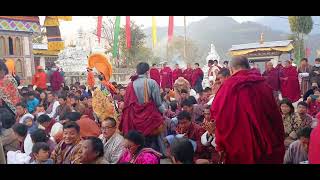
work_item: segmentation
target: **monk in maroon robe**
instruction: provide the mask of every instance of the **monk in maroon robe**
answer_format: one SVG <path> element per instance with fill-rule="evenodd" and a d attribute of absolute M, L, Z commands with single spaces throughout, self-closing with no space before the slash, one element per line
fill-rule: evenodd
<path fill-rule="evenodd" d="M 167 63 L 165 63 L 163 64 L 163 68 L 160 72 L 161 78 L 161 88 L 163 89 L 168 88 L 172 89 L 173 85 L 172 78 L 172 72 L 171 68 L 167 66 Z"/>
<path fill-rule="evenodd" d="M 63 78 L 60 73 L 56 68 L 55 70 L 52 74 L 50 78 L 51 88 L 52 86 L 52 91 L 55 92 L 59 91 L 62 86 L 63 80 Z"/>
<path fill-rule="evenodd" d="M 274 68 L 272 63 L 271 61 L 267 63 L 267 68 L 265 72 L 264 71 L 263 76 L 266 80 L 266 81 L 270 86 L 273 89 L 274 95 L 277 101 L 278 101 L 279 97 L 280 85 L 280 77 L 282 76 L 279 67 L 275 68 Z"/>
<path fill-rule="evenodd" d="M 164 124 L 164 119 L 162 115 L 164 111 L 162 107 L 159 87 L 155 81 L 146 77 L 149 70 L 149 65 L 146 63 L 139 63 L 137 66 L 137 76 L 131 78 L 132 82 L 129 83 L 127 87 L 124 102 L 124 106 L 122 114 L 120 119 L 119 130 L 126 134 L 131 130 L 136 130 L 142 133 L 146 138 L 159 135 L 162 128 Z"/>
<path fill-rule="evenodd" d="M 285 67 L 282 68 L 282 75 L 284 75 L 280 78 L 281 80 L 281 89 L 282 97 L 285 98 L 289 99 L 293 103 L 297 101 L 301 98 L 301 94 L 298 76 L 298 73 L 297 68 L 291 65 L 291 61 L 287 60 L 285 63 Z"/>
<path fill-rule="evenodd" d="M 153 64 L 151 68 L 150 69 L 150 78 L 156 81 L 160 87 L 160 73 L 158 69 L 156 68 L 156 64 Z"/>
<path fill-rule="evenodd" d="M 199 93 L 203 90 L 202 83 L 204 75 L 204 74 L 201 68 L 200 68 L 198 63 L 195 63 L 195 69 L 193 71 L 191 79 L 191 85 L 194 90 L 198 93 Z"/>
<path fill-rule="evenodd" d="M 231 66 L 233 75 L 222 84 L 216 95 L 211 108 L 211 119 L 216 122 L 215 138 L 216 149 L 221 155 L 221 160 L 228 164 L 282 164 L 285 152 L 284 139 L 284 129 L 281 115 L 273 95 L 271 87 L 266 83 L 264 77 L 260 76 L 251 70 L 249 65 L 248 58 L 239 56 L 232 59 Z"/>
<path fill-rule="evenodd" d="M 172 73 L 172 80 L 173 84 L 179 77 L 182 77 L 182 69 L 179 68 L 179 64 L 176 64 L 176 66 Z"/>
<path fill-rule="evenodd" d="M 193 70 L 191 66 L 191 64 L 187 64 L 187 70 L 186 68 L 183 72 L 183 76 L 191 85 L 191 79 Z"/>

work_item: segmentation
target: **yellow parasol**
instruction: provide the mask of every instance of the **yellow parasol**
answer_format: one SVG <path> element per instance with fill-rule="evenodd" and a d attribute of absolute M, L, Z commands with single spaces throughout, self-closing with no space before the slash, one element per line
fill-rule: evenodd
<path fill-rule="evenodd" d="M 106 81 L 109 81 L 112 74 L 112 66 L 110 62 L 108 57 L 104 54 L 102 53 L 98 53 L 98 52 L 90 55 L 88 59 L 88 67 L 92 69 L 95 68 L 101 73 L 104 75 Z"/>

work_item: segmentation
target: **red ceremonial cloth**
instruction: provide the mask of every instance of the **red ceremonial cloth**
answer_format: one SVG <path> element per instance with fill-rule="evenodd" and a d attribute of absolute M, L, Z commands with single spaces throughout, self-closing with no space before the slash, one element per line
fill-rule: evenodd
<path fill-rule="evenodd" d="M 156 68 L 151 68 L 150 71 L 150 78 L 156 81 L 160 87 L 160 73 L 158 69 Z"/>
<path fill-rule="evenodd" d="M 183 76 L 191 85 L 191 80 L 193 69 L 189 68 L 188 68 L 184 70 L 183 72 Z"/>
<path fill-rule="evenodd" d="M 131 36 L 130 21 L 130 16 L 126 16 L 126 40 L 127 48 L 130 49 L 131 47 Z"/>
<path fill-rule="evenodd" d="M 163 124 L 164 120 L 161 114 L 157 108 L 154 102 L 151 100 L 147 103 L 143 104 L 139 104 L 138 100 L 133 87 L 133 82 L 130 82 L 126 90 L 126 94 L 125 96 L 123 112 L 120 119 L 119 130 L 126 134 L 131 130 L 136 130 L 140 132 L 145 136 L 151 135 L 152 133 L 153 132 Z"/>
<path fill-rule="evenodd" d="M 102 24 L 102 16 L 98 16 L 97 31 L 98 42 L 100 43 L 101 36 Z"/>
<path fill-rule="evenodd" d="M 168 88 L 172 89 L 173 84 L 172 81 L 172 69 L 171 71 L 170 67 L 165 67 L 160 71 L 161 79 L 161 88 Z"/>
<path fill-rule="evenodd" d="M 173 16 L 169 16 L 169 20 L 168 31 L 168 42 L 171 42 L 173 37 L 173 33 L 174 21 L 174 17 Z"/>
<path fill-rule="evenodd" d="M 63 82 L 63 78 L 60 73 L 61 72 L 56 71 L 52 73 L 50 80 L 51 86 L 53 91 L 56 91 L 60 90 L 61 87 Z"/>
<path fill-rule="evenodd" d="M 32 81 L 32 85 L 34 85 L 43 90 L 46 89 L 47 89 L 47 84 L 46 86 L 47 78 L 46 73 L 44 72 L 37 72 L 33 77 Z"/>
<path fill-rule="evenodd" d="M 243 70 L 236 73 L 226 80 L 224 82 L 221 86 L 216 95 L 211 108 L 211 119 L 216 120 L 216 129 L 215 133 L 216 139 L 216 151 L 225 151 L 225 163 L 233 164 L 276 163 L 282 164 L 285 151 L 284 140 L 284 129 L 281 114 L 274 98 L 272 90 L 263 77 L 258 75 L 250 70 Z"/>
<path fill-rule="evenodd" d="M 178 78 L 182 76 L 182 69 L 174 69 L 172 73 L 173 84 L 174 82 L 175 84 L 175 82 Z"/>
<path fill-rule="evenodd" d="M 271 86 L 274 91 L 276 91 L 280 90 L 280 70 L 277 68 L 273 68 L 270 70 L 266 70 L 263 74 L 263 75 L 265 78 L 267 83 Z"/>
<path fill-rule="evenodd" d="M 318 120 L 318 124 L 312 131 L 310 137 L 310 141 L 309 145 L 308 156 L 309 164 L 320 164 L 320 158 L 319 154 L 320 150 L 320 114 L 319 112 L 316 116 L 317 120 Z"/>
<path fill-rule="evenodd" d="M 282 70 L 283 78 L 281 80 L 281 90 L 282 96 L 283 98 L 287 98 L 293 103 L 297 101 L 301 98 L 301 94 L 299 82 L 298 77 L 298 73 L 296 67 L 292 66 L 288 66 L 290 67 L 283 67 Z M 283 79 L 284 78 L 288 78 L 287 80 Z"/>
<path fill-rule="evenodd" d="M 197 80 L 201 77 L 203 77 L 203 71 L 199 68 L 195 69 L 194 69 L 192 73 L 191 80 L 191 85 L 193 88 L 196 84 Z"/>

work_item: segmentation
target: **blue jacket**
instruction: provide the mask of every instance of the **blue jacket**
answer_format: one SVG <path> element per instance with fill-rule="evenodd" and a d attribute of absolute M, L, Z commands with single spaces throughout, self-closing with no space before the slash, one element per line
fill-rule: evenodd
<path fill-rule="evenodd" d="M 39 105 L 39 100 L 36 98 L 32 99 L 34 100 L 27 100 L 27 109 L 29 113 L 33 113 L 38 105 Z"/>

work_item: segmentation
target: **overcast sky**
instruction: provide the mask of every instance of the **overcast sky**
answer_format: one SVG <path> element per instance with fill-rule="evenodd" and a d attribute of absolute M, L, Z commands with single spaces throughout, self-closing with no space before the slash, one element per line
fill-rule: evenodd
<path fill-rule="evenodd" d="M 84 31 L 96 28 L 97 24 L 96 20 L 95 20 L 94 16 L 73 16 L 72 22 L 68 21 L 64 22 L 65 21 L 60 21 L 60 26 L 61 34 L 64 39 L 69 37 L 74 36 L 79 28 L 83 28 Z M 136 22 L 138 25 L 142 25 L 145 27 L 150 27 L 152 24 L 152 16 L 131 16 L 131 20 Z M 168 16 L 156 16 L 156 23 L 158 27 L 164 27 L 168 25 Z M 251 21 L 256 19 L 260 17 L 258 16 L 230 16 L 239 22 L 250 21 Z M 190 22 L 198 21 L 208 16 L 187 16 L 186 18 L 187 24 L 192 23 Z M 177 26 L 183 26 L 184 22 L 184 20 L 183 16 L 174 16 L 174 25 Z M 121 24 L 124 25 L 125 23 L 125 16 L 121 16 Z M 40 16 L 40 23 L 43 24 L 44 18 L 44 16 Z"/>

